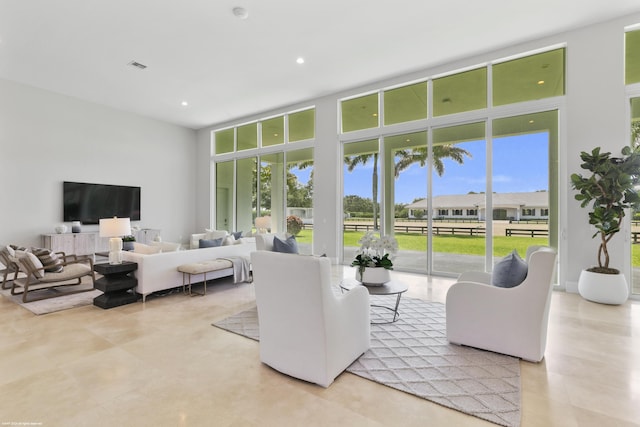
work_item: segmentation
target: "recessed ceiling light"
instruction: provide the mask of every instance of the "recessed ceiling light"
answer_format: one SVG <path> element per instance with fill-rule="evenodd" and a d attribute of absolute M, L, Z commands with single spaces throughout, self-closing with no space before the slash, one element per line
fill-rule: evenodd
<path fill-rule="evenodd" d="M 241 7 L 235 7 L 232 9 L 233 15 L 240 19 L 246 19 L 248 16 L 248 12 L 245 8 Z"/>
<path fill-rule="evenodd" d="M 181 104 L 184 108 L 185 107 L 189 105 L 187 101 L 182 101 Z"/>
<path fill-rule="evenodd" d="M 296 59 L 296 63 L 299 64 L 303 64 L 305 61 L 303 57 L 299 57 Z"/>
<path fill-rule="evenodd" d="M 539 85 L 543 85 L 545 82 L 544 80 L 540 80 L 536 83 Z"/>

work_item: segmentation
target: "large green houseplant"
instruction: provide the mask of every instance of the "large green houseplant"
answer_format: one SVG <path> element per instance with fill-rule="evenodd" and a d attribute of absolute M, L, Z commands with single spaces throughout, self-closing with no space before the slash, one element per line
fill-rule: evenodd
<path fill-rule="evenodd" d="M 627 209 L 640 209 L 640 197 L 637 192 L 637 186 L 640 179 L 640 150 L 625 146 L 621 151 L 621 156 L 613 157 L 610 152 L 602 152 L 598 146 L 590 152 L 581 152 L 580 156 L 583 162 L 580 167 L 588 172 L 583 175 L 575 173 L 571 175 L 571 185 L 578 192 L 574 198 L 580 202 L 582 207 L 590 207 L 589 222 L 596 230 L 592 237 L 600 239 L 597 254 L 598 265 L 587 269 L 587 272 L 609 275 L 617 275 L 624 279 L 619 270 L 610 266 L 610 254 L 607 245 L 611 240 L 621 229 L 623 219 Z M 624 285 L 626 294 L 621 296 L 614 301 L 610 301 L 607 295 L 608 290 L 598 290 L 597 293 L 604 295 L 605 303 L 620 303 L 628 297 L 628 287 L 625 280 Z M 583 273 L 578 284 L 580 292 L 586 299 L 597 300 L 583 294 Z M 600 277 L 600 281 L 606 280 Z"/>

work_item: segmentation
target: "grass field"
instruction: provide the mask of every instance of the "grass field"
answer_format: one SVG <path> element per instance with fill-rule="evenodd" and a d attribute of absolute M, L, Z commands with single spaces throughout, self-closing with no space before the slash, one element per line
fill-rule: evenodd
<path fill-rule="evenodd" d="M 433 237 L 433 251 L 445 253 L 479 255 L 483 255 L 485 250 L 485 238 L 476 236 L 440 236 Z M 493 236 L 494 256 L 504 256 L 515 248 L 523 258 L 527 247 L 531 245 L 547 245 L 547 237 L 543 237 Z M 401 250 L 426 251 L 426 235 L 397 233 L 395 236 Z M 352 231 L 344 231 L 344 246 L 359 247 L 358 241 L 364 233 Z M 632 267 L 640 267 L 640 244 L 632 245 Z M 312 230 L 302 230 L 297 237 L 297 241 L 310 244 L 312 239 Z M 594 264 L 596 261 L 596 249 L 594 249 Z"/>

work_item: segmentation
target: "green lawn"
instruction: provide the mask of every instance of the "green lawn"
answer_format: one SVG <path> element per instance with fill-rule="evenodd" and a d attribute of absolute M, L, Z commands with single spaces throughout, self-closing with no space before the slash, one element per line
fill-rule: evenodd
<path fill-rule="evenodd" d="M 485 237 L 469 236 L 440 236 L 433 237 L 433 247 L 435 252 L 461 254 L 484 255 Z M 504 256 L 515 248 L 523 258 L 529 245 L 545 245 L 549 243 L 545 237 L 501 236 L 494 236 L 493 240 L 494 246 L 494 256 Z M 397 233 L 395 236 L 401 250 L 426 251 L 426 235 Z M 359 247 L 358 241 L 365 232 L 344 231 L 344 246 Z M 640 244 L 632 245 L 632 267 L 640 267 Z M 299 242 L 312 243 L 312 230 L 302 230 L 296 237 Z M 594 264 L 596 260 L 596 247 L 594 243 Z"/>

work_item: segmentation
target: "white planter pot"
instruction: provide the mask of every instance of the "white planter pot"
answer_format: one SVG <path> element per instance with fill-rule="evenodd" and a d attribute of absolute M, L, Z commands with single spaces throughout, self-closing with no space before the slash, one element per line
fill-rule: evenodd
<path fill-rule="evenodd" d="M 380 286 L 385 283 L 390 281 L 390 277 L 389 270 L 382 267 L 366 267 L 361 276 L 360 272 L 360 268 L 356 268 L 356 280 L 366 285 L 371 286 Z"/>
<path fill-rule="evenodd" d="M 620 305 L 626 302 L 629 296 L 629 289 L 624 274 L 608 274 L 596 273 L 585 270 L 582 270 L 578 283 L 578 289 L 581 296 L 590 301 L 606 304 Z"/>

